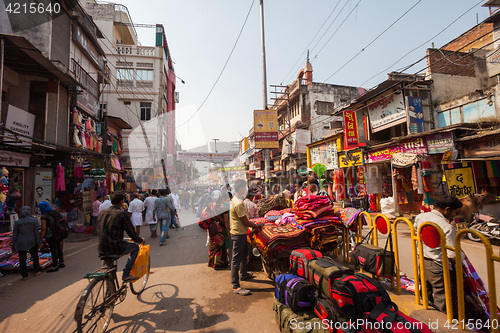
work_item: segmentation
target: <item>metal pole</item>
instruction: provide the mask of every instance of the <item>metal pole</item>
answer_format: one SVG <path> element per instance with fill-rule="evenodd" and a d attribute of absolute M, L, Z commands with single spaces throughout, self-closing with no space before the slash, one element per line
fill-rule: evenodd
<path fill-rule="evenodd" d="M 4 39 L 2 38 L 0 38 L 0 125 L 1 123 L 1 115 L 2 105 L 3 85 L 3 79 L 4 59 Z"/>
<path fill-rule="evenodd" d="M 261 29 L 262 63 L 263 85 L 263 108 L 268 110 L 267 103 L 267 84 L 266 67 L 265 44 L 264 16 L 263 0 L 260 0 L 260 13 Z M 265 190 L 267 196 L 268 192 L 269 194 L 267 181 L 271 178 L 270 169 L 271 169 L 270 164 L 270 149 L 268 148 L 263 150 L 265 165 L 264 175 L 265 179 Z"/>
<path fill-rule="evenodd" d="M 292 148 L 291 129 L 291 113 L 290 106 L 289 95 L 287 95 L 287 109 L 288 123 L 289 131 L 288 136 L 289 142 L 289 180 L 290 188 L 292 191 L 294 184 L 293 186 L 292 172 L 291 168 L 292 156 Z"/>
<path fill-rule="evenodd" d="M 219 139 L 211 139 L 214 141 L 215 147 L 214 146 L 215 153 L 217 153 L 217 149 L 216 144 Z"/>

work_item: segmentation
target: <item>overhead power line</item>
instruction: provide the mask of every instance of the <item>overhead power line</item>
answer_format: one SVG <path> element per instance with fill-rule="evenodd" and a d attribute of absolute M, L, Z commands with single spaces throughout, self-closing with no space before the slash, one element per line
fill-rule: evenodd
<path fill-rule="evenodd" d="M 362 53 L 378 39 L 384 34 L 406 15 L 422 1 L 423 0 L 419 0 L 411 7 L 404 13 L 399 17 L 382 32 L 375 38 L 363 48 L 355 55 L 343 65 L 336 71 L 325 80 L 325 82 L 327 81 L 341 70 L 344 68 L 357 57 Z"/>
<path fill-rule="evenodd" d="M 247 14 L 239 33 L 237 38 L 227 59 L 219 75 L 205 98 L 202 103 L 193 114 L 188 119 L 188 120 L 179 125 L 175 127 L 178 128 L 188 123 L 201 109 L 210 96 L 215 87 L 220 79 L 235 49 L 243 31 L 248 19 L 254 4 L 255 0 L 253 0 Z"/>

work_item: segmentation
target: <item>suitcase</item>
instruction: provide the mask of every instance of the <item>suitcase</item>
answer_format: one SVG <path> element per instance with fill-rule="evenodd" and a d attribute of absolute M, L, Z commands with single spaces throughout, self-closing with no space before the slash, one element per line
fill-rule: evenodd
<path fill-rule="evenodd" d="M 311 309 L 314 307 L 316 299 L 316 294 L 314 286 L 308 281 L 301 277 L 297 277 L 289 280 L 286 286 L 285 299 L 285 305 L 289 306 L 293 311 L 302 310 L 306 310 Z"/>
<path fill-rule="evenodd" d="M 275 312 L 276 321 L 282 333 L 328 333 L 329 331 L 313 311 L 299 311 L 295 312 L 284 304 L 275 299 L 274 300 L 273 309 Z"/>
<path fill-rule="evenodd" d="M 291 252 L 290 259 L 290 268 L 292 273 L 305 278 L 305 279 L 309 280 L 308 271 L 308 264 L 312 259 L 319 258 L 323 257 L 322 253 L 318 251 L 307 248 L 298 249 Z"/>
<path fill-rule="evenodd" d="M 348 320 L 341 316 L 337 311 L 334 306 L 333 301 L 321 294 L 317 296 L 314 312 L 327 327 L 330 332 L 343 332 L 342 328 L 348 328 L 348 323 L 347 325 Z"/>
<path fill-rule="evenodd" d="M 395 303 L 385 301 L 373 294 L 368 297 L 368 301 L 372 304 L 373 308 L 369 313 L 365 313 L 364 316 L 365 321 L 361 329 L 362 332 L 369 333 L 430 333 L 432 332 L 427 325 L 411 317 L 406 315 L 400 311 Z"/>
<path fill-rule="evenodd" d="M 376 296 L 387 302 L 392 302 L 387 292 L 379 282 L 363 274 L 357 274 L 355 275 L 345 275 L 333 282 L 331 298 L 336 310 L 342 315 L 351 320 L 362 319 L 365 312 L 370 312 L 373 308 L 373 304 L 369 300 L 369 295 Z"/>
<path fill-rule="evenodd" d="M 315 259 L 310 261 L 308 266 L 309 274 L 309 278 L 310 282 L 322 292 L 325 296 L 331 297 L 331 287 L 334 280 L 344 275 L 350 275 L 354 274 L 353 269 L 344 266 L 338 263 L 334 259 L 325 256 L 321 258 Z"/>

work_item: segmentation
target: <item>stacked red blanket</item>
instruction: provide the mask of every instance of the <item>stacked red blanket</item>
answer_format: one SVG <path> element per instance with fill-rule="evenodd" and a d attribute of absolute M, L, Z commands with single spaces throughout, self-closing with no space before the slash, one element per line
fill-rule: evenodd
<path fill-rule="evenodd" d="M 295 220 L 310 220 L 318 218 L 316 217 L 329 216 L 336 216 L 329 201 L 327 197 L 325 196 L 307 195 L 297 200 L 295 204 Z"/>

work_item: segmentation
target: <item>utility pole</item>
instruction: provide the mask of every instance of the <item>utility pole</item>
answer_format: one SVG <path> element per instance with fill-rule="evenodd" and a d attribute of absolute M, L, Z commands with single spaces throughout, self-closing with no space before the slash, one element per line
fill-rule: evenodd
<path fill-rule="evenodd" d="M 265 45 L 265 41 L 264 18 L 264 9 L 263 0 L 260 0 L 260 10 L 261 32 L 262 54 L 262 63 L 263 85 L 263 105 L 264 109 L 268 109 L 267 102 L 267 81 L 266 66 Z M 271 177 L 270 168 L 271 170 L 270 161 L 270 150 L 271 149 L 267 148 L 263 150 L 265 165 L 264 175 L 265 179 L 265 184 L 264 188 L 267 196 L 268 193 L 268 186 L 267 182 Z"/>
<path fill-rule="evenodd" d="M 218 140 L 219 142 L 219 139 L 212 139 L 214 142 L 215 148 L 214 149 L 216 154 L 217 152 L 217 146 L 216 145 Z"/>

